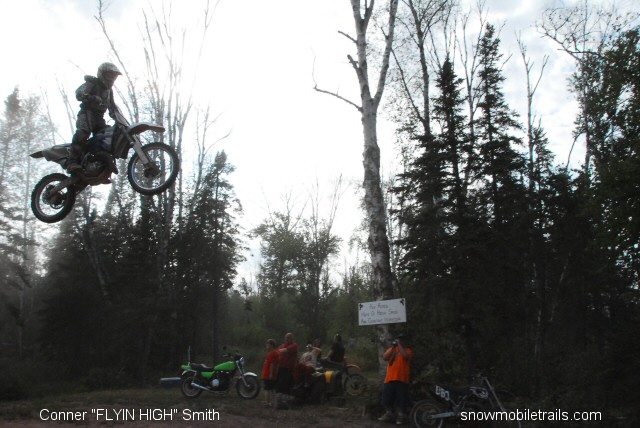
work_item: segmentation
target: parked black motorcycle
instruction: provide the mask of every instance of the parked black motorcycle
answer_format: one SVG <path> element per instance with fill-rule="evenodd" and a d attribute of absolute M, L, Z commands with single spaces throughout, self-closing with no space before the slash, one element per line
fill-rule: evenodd
<path fill-rule="evenodd" d="M 162 126 L 142 122 L 130 124 L 120 112 L 116 112 L 114 126 L 105 128 L 105 132 L 94 136 L 90 139 L 80 161 L 81 169 L 70 176 L 60 173 L 49 174 L 41 179 L 33 189 L 31 197 L 31 207 L 35 217 L 46 223 L 54 223 L 63 219 L 71 212 L 78 194 L 88 186 L 92 186 L 111 183 L 110 176 L 118 171 L 115 163 L 117 159 L 126 159 L 131 148 L 135 151 L 127 166 L 127 178 L 134 190 L 145 195 L 153 195 L 163 192 L 173 184 L 180 169 L 180 159 L 173 148 L 161 142 L 154 142 L 143 145 L 138 135 L 146 131 L 165 132 Z M 32 158 L 43 158 L 66 168 L 69 156 L 69 144 L 51 147 L 31 154 Z"/>
<path fill-rule="evenodd" d="M 496 392 L 486 376 L 477 376 L 471 385 L 462 387 L 452 387 L 435 384 L 428 384 L 428 392 L 433 397 L 416 402 L 413 406 L 410 415 L 411 422 L 417 427 L 441 428 L 449 421 L 463 421 L 464 426 L 479 426 L 513 428 L 521 428 L 521 423 L 517 420 L 511 420 L 514 415 L 505 405 L 505 397 L 512 395 L 506 392 Z"/>

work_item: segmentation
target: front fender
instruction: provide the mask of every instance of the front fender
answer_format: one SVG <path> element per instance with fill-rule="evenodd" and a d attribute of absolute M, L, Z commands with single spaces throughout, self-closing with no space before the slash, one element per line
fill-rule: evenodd
<path fill-rule="evenodd" d="M 258 377 L 256 373 L 250 372 L 245 372 L 244 375 L 245 377 L 250 376 Z M 239 378 L 239 379 L 243 377 L 243 375 L 238 375 L 237 378 Z"/>
<path fill-rule="evenodd" d="M 149 130 L 159 133 L 163 133 L 166 129 L 162 126 L 146 122 L 140 122 L 132 124 L 128 127 L 127 132 L 132 135 L 136 135 Z"/>

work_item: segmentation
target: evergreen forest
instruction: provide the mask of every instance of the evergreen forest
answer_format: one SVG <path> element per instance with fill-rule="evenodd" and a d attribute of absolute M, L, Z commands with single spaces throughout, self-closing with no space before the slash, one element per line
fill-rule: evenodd
<path fill-rule="evenodd" d="M 535 67 L 522 41 L 520 56 L 504 57 L 500 23 L 484 22 L 476 35 L 453 17 L 454 1 L 400 1 L 391 65 L 382 109 L 395 128 L 395 143 L 401 167 L 383 182 L 394 296 L 407 300 L 407 323 L 391 327 L 410 336 L 415 355 L 412 367 L 414 379 L 463 384 L 473 373 L 486 372 L 497 385 L 513 392 L 531 408 L 593 410 L 630 423 L 640 420 L 640 100 L 640 26 L 636 15 L 602 9 L 592 16 L 583 7 L 550 9 L 538 20 L 538 32 L 573 61 L 574 69 L 567 81 L 577 106 L 572 141 L 550 141 L 544 122 L 532 111 L 538 82 L 554 78 Z M 181 67 L 181 57 L 156 53 L 164 46 L 151 36 L 141 42 L 148 59 L 147 73 L 135 79 L 125 73 L 118 81 L 123 108 L 132 119 L 163 123 L 167 131 L 156 138 L 172 146 L 192 169 L 184 169 L 173 187 L 156 197 L 135 194 L 122 173 L 100 194 L 96 188 L 82 191 L 71 214 L 55 226 L 37 222 L 30 210 L 31 189 L 53 166 L 29 157 L 30 153 L 61 142 L 48 111 L 56 101 L 16 90 L 6 95 L 0 117 L 0 400 L 22 399 L 62 390 L 119 388 L 135 385 L 155 385 L 161 376 L 175 376 L 190 346 L 201 362 L 217 362 L 224 346 L 241 349 L 254 372 L 262 367 L 265 340 L 293 332 L 299 345 L 318 337 L 327 351 L 334 333 L 341 333 L 353 358 L 371 373 L 378 369 L 376 329 L 358 326 L 358 303 L 376 300 L 365 226 L 350 236 L 338 236 L 333 225 L 343 187 L 338 179 L 333 195 L 327 199 L 312 191 L 303 207 L 290 198 L 271 205 L 269 214 L 253 229 L 242 228 L 243 209 L 234 189 L 234 160 L 215 147 L 206 131 L 216 123 L 206 110 L 197 116 L 186 98 L 156 90 L 155 81 L 181 79 L 181 73 L 156 73 Z M 516 112 L 506 97 L 504 62 L 519 60 L 526 71 L 527 110 Z M 252 277 L 240 272 L 250 240 L 260 244 L 260 264 Z M 551 144 L 585 147 L 583 159 L 569 163 L 555 156 Z M 345 247 L 356 248 L 357 257 L 336 263 Z M 587 24 L 601 29 L 596 38 L 583 30 Z M 73 115 L 78 105 L 63 98 Z M 44 375 L 47 383 L 34 387 Z M 104 37 L 112 40 L 105 24 Z"/>

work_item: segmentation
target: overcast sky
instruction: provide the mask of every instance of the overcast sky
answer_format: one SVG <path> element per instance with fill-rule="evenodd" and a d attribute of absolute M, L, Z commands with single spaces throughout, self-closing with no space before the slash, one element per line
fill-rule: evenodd
<path fill-rule="evenodd" d="M 198 85 L 199 99 L 210 101 L 214 111 L 221 113 L 219 131 L 221 135 L 231 130 L 231 136 L 217 147 L 228 152 L 230 162 L 238 168 L 231 178 L 245 209 L 246 220 L 250 226 L 264 218 L 268 204 L 275 209 L 279 208 L 278 196 L 289 191 L 303 199 L 305 186 L 310 187 L 317 178 L 322 185 L 341 174 L 356 185 L 362 178 L 362 131 L 358 112 L 351 106 L 313 90 L 314 76 L 320 87 L 340 93 L 357 101 L 357 80 L 345 56 L 353 53 L 353 45 L 337 31 L 354 34 L 349 0 L 221 0 L 216 12 Z M 0 0 L 0 36 L 3 60 L 0 70 L 0 98 L 5 99 L 17 84 L 24 94 L 46 94 L 59 122 L 60 144 L 71 136 L 57 88 L 57 81 L 71 94 L 81 82 L 84 74 L 95 74 L 98 64 L 113 59 L 96 19 L 97 0 Z M 549 2 L 542 0 L 488 0 L 489 21 L 498 26 L 505 24 L 501 36 L 504 55 L 514 54 L 504 69 L 507 79 L 505 89 L 514 109 L 524 106 L 524 70 L 515 43 L 515 32 L 521 32 L 533 60 L 540 64 L 545 53 L 551 56 L 535 105 L 561 162 L 565 162 L 570 145 L 576 104 L 566 89 L 571 62 L 549 42 L 536 33 L 533 25 Z M 160 5 L 160 1 L 136 0 L 111 0 L 105 17 L 112 36 L 126 55 L 127 65 L 141 70 L 143 66 L 142 50 L 138 27 L 142 20 L 142 9 Z M 174 1 L 174 19 L 190 31 L 197 31 L 202 14 L 201 0 Z M 351 209 L 356 203 L 346 195 L 341 209 L 338 227 L 341 234 L 347 234 L 359 223 L 358 215 Z M 382 122 L 379 131 L 385 173 L 393 170 L 392 128 Z"/>

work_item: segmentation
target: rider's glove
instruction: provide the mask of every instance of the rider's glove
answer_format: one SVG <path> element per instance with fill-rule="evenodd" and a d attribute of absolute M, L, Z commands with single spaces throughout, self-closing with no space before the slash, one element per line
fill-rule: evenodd
<path fill-rule="evenodd" d="M 90 102 L 96 107 L 102 107 L 104 106 L 103 101 L 101 97 L 97 95 L 93 95 L 91 96 L 90 97 Z"/>

